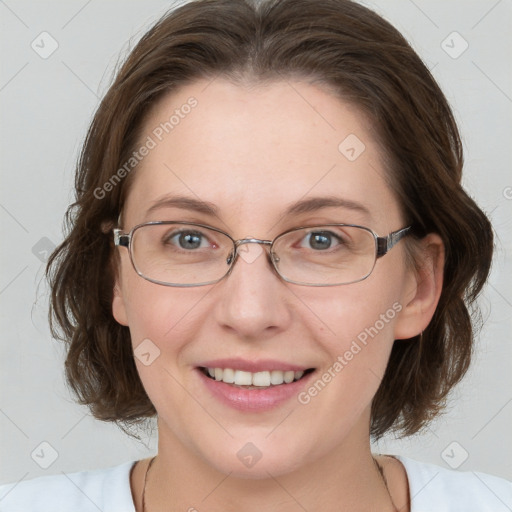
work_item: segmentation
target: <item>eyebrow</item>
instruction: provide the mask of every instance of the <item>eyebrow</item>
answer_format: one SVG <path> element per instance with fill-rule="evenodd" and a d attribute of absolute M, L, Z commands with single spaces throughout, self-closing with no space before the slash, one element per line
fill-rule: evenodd
<path fill-rule="evenodd" d="M 283 217 L 315 212 L 323 208 L 334 207 L 349 209 L 370 216 L 369 209 L 360 203 L 350 200 L 334 196 L 320 196 L 296 201 L 287 207 L 283 213 Z M 210 202 L 196 199 L 191 197 L 178 195 L 167 195 L 153 203 L 147 211 L 146 215 L 157 210 L 168 207 L 184 209 L 212 216 L 219 216 L 219 210 L 217 206 Z"/>

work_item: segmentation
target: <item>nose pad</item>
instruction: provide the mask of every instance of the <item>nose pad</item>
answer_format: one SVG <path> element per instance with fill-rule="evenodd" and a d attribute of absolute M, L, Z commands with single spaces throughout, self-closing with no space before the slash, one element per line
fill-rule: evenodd
<path fill-rule="evenodd" d="M 248 248 L 250 243 L 257 244 L 260 251 L 266 254 L 266 258 L 270 265 L 272 270 L 277 273 L 276 270 L 276 266 L 272 263 L 274 262 L 277 264 L 281 259 L 274 253 L 265 249 L 266 245 L 255 242 L 247 242 L 243 244 L 240 244 L 236 250 L 231 252 L 228 256 L 226 260 L 227 265 L 231 265 L 228 274 L 233 270 L 234 264 L 232 265 L 233 260 L 236 252 L 236 258 L 240 257 L 240 247 L 246 246 L 249 250 L 247 251 L 248 253 L 252 252 L 252 255 L 248 254 L 247 256 L 241 256 L 247 263 L 251 263 L 256 260 L 259 256 L 259 254 L 255 254 L 258 250 L 255 251 Z"/>

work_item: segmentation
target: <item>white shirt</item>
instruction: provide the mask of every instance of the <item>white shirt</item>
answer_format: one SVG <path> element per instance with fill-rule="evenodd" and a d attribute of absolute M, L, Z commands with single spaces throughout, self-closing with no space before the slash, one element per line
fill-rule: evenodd
<path fill-rule="evenodd" d="M 0 512 L 135 512 L 129 479 L 130 471 L 136 460 L 105 469 L 39 477 L 31 480 L 0 486 Z M 411 512 L 512 512 L 512 483 L 504 479 L 479 472 L 461 472 L 447 469 L 400 456 L 395 457 L 403 463 L 408 476 L 411 502 Z"/>

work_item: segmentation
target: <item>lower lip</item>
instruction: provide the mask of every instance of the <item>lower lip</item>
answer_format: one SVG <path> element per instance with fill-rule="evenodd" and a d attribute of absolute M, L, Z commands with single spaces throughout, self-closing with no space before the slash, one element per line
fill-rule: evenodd
<path fill-rule="evenodd" d="M 277 385 L 259 389 L 246 389 L 215 380 L 206 376 L 201 369 L 197 369 L 199 376 L 202 381 L 212 394 L 216 398 L 224 404 L 241 411 L 250 412 L 260 412 L 270 410 L 297 396 L 311 378 L 315 372 L 311 372 L 299 380 L 288 384 Z"/>

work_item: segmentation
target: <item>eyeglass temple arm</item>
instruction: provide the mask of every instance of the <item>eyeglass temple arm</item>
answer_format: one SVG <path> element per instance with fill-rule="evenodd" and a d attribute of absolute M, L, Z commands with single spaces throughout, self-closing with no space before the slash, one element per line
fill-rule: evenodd
<path fill-rule="evenodd" d="M 118 228 L 114 228 L 116 229 L 113 229 L 114 237 L 114 242 L 115 246 L 123 246 L 128 248 L 129 247 L 129 243 L 130 237 L 128 234 L 122 234 L 122 230 Z"/>
<path fill-rule="evenodd" d="M 406 235 L 407 235 L 411 228 L 410 226 L 404 228 L 397 231 L 391 233 L 385 237 L 377 237 L 377 258 L 384 256 L 390 250 Z"/>

